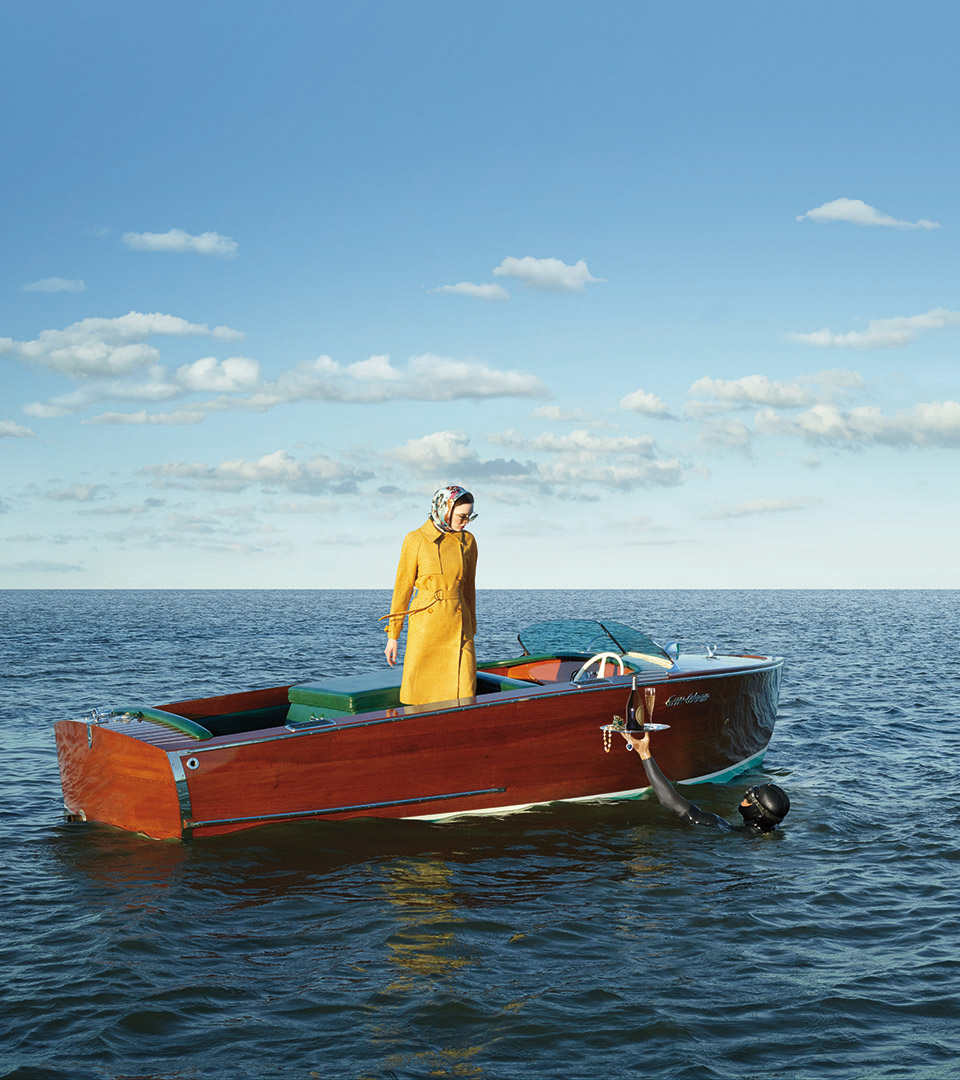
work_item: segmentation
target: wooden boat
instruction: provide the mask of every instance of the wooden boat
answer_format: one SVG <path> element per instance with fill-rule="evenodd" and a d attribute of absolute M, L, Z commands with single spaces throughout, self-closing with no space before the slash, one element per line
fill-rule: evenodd
<path fill-rule="evenodd" d="M 523 654 L 478 665 L 477 696 L 416 707 L 399 704 L 400 669 L 327 677 L 275 687 L 148 707 L 135 706 L 56 723 L 55 732 L 67 819 L 101 822 L 157 838 L 184 838 L 226 833 L 271 823 L 362 816 L 438 819 L 469 813 L 500 813 L 554 801 L 635 798 L 648 789 L 641 763 L 618 736 L 605 753 L 600 728 L 625 715 L 635 678 L 668 728 L 650 737 L 659 763 L 671 780 L 689 783 L 726 781 L 761 761 L 774 729 L 783 660 L 778 657 L 681 653 L 673 642 L 662 648 L 647 636 L 614 621 L 565 620 L 536 624 L 518 635 Z"/>

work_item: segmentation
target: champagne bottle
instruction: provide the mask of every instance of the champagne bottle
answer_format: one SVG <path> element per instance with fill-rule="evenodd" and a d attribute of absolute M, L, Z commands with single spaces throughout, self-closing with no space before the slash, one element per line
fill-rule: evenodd
<path fill-rule="evenodd" d="M 637 687 L 637 678 L 635 673 L 632 680 L 632 687 L 626 709 L 625 730 L 629 732 L 635 732 L 642 731 L 644 719 L 643 714 L 638 720 L 636 707 Z"/>

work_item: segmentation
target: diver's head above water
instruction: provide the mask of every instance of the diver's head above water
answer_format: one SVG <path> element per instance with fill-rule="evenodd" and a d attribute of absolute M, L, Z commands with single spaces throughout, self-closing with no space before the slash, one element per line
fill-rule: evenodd
<path fill-rule="evenodd" d="M 748 826 L 764 832 L 772 830 L 783 820 L 790 808 L 790 802 L 786 792 L 776 784 L 768 783 L 749 788 L 740 803 L 739 812 Z"/>

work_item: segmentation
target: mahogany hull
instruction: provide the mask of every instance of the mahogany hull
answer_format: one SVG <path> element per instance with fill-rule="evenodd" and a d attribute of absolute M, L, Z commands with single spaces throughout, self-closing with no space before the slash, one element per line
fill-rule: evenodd
<path fill-rule="evenodd" d="M 55 729 L 67 815 L 105 823 L 161 839 L 220 834 L 276 822 L 306 819 L 341 819 L 359 816 L 435 818 L 465 813 L 498 812 L 553 801 L 637 796 L 646 790 L 646 778 L 638 759 L 617 736 L 606 753 L 599 728 L 624 712 L 630 687 L 629 678 L 612 678 L 580 686 L 564 683 L 417 709 L 408 707 L 337 718 L 325 726 L 296 731 L 280 725 L 198 741 L 148 722 L 60 721 Z M 760 760 L 772 734 L 778 702 L 782 660 L 738 657 L 741 666 L 725 671 L 674 672 L 643 679 L 657 690 L 656 719 L 671 726 L 652 736 L 653 750 L 665 774 L 674 781 L 725 780 Z M 163 707 L 198 721 L 232 709 L 271 710 L 286 700 L 286 686 Z"/>

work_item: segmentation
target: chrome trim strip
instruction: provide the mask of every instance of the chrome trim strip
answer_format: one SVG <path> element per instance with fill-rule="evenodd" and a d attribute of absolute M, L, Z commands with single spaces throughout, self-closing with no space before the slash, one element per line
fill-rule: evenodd
<path fill-rule="evenodd" d="M 188 785 L 180 753 L 176 751 L 169 751 L 167 756 L 175 780 L 182 828 L 184 836 L 189 836 L 190 825 L 189 820 L 192 814 L 192 808 Z"/>
<path fill-rule="evenodd" d="M 481 795 L 506 792 L 504 787 L 493 788 L 426 796 L 404 799 L 282 813 L 185 822 L 185 827 L 195 828 L 255 821 L 265 822 L 317 816 L 361 810 L 365 810 Z"/>

